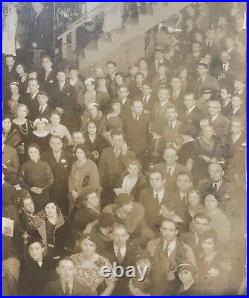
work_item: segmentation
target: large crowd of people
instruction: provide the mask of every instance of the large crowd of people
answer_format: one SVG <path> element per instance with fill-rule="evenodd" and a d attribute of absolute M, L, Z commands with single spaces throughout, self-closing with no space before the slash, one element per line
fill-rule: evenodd
<path fill-rule="evenodd" d="M 18 56 L 5 55 L 3 61 L 2 140 L 2 282 L 4 295 L 133 295 L 219 295 L 244 293 L 245 273 L 245 153 L 246 140 L 245 39 L 246 31 L 244 27 L 245 9 L 238 4 L 229 2 L 216 4 L 199 2 L 182 10 L 181 30 L 171 30 L 163 26 L 164 41 L 155 45 L 152 57 L 142 57 L 124 73 L 114 61 L 108 61 L 103 68 L 98 66 L 93 77 L 73 67 L 68 70 L 54 65 L 51 56 L 44 54 L 39 71 L 32 65 L 23 65 Z M 145 277 L 141 282 L 138 270 L 133 278 L 102 275 L 102 266 L 112 269 L 114 262 L 125 268 L 129 266 L 149 268 Z"/>

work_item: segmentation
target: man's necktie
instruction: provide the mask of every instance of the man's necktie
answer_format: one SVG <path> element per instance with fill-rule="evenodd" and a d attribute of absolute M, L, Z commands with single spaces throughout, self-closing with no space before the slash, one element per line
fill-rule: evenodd
<path fill-rule="evenodd" d="M 160 199 L 158 193 L 156 193 L 155 197 L 155 201 L 159 203 L 157 204 L 160 204 Z"/>
<path fill-rule="evenodd" d="M 66 281 L 65 286 L 65 296 L 71 296 L 71 293 L 70 288 L 68 283 Z"/>
<path fill-rule="evenodd" d="M 123 261 L 123 256 L 122 255 L 120 247 L 117 252 L 117 260 L 120 265 Z"/>
<path fill-rule="evenodd" d="M 174 129 L 172 121 L 169 125 L 170 130 L 173 130 Z"/>
<path fill-rule="evenodd" d="M 213 187 L 214 192 L 218 192 L 218 187 L 216 182 L 215 184 L 214 182 Z"/>

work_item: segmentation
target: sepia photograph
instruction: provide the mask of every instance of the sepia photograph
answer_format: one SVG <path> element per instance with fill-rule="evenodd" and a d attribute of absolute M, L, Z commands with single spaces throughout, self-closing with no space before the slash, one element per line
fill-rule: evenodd
<path fill-rule="evenodd" d="M 247 2 L 2 2 L 2 296 L 235 296 L 247 294 L 247 264 L 246 136 L 247 102 L 246 98 Z"/>

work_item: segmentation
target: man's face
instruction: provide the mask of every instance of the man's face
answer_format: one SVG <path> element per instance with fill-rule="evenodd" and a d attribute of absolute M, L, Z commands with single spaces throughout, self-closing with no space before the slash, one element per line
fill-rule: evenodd
<path fill-rule="evenodd" d="M 56 270 L 61 280 L 68 282 L 72 281 L 74 277 L 76 272 L 75 269 L 73 262 L 68 260 L 64 260 L 60 262 L 59 265 Z"/>
<path fill-rule="evenodd" d="M 186 108 L 187 109 L 191 109 L 196 103 L 194 97 L 194 95 L 187 95 L 185 96 L 184 97 L 184 104 Z"/>
<path fill-rule="evenodd" d="M 107 64 L 106 69 L 106 71 L 109 76 L 111 76 L 115 74 L 116 68 L 112 63 L 108 63 L 110 64 Z"/>
<path fill-rule="evenodd" d="M 123 88 L 120 88 L 118 92 L 119 98 L 120 100 L 124 99 L 128 97 L 129 93 L 126 87 L 121 87 Z"/>
<path fill-rule="evenodd" d="M 232 38 L 226 38 L 225 41 L 225 45 L 227 49 L 230 49 L 234 47 L 234 42 Z"/>
<path fill-rule="evenodd" d="M 206 67 L 202 65 L 198 65 L 198 66 L 197 70 L 199 75 L 202 76 L 204 76 L 208 71 Z"/>
<path fill-rule="evenodd" d="M 185 175 L 179 175 L 178 177 L 177 175 L 176 183 L 179 190 L 185 193 L 189 191 L 192 187 L 192 182 L 189 176 Z"/>
<path fill-rule="evenodd" d="M 43 58 L 42 61 L 42 65 L 45 70 L 48 70 L 52 67 L 52 63 L 50 59 L 48 58 Z"/>
<path fill-rule="evenodd" d="M 210 101 L 208 105 L 208 113 L 210 116 L 214 116 L 218 115 L 221 109 L 221 107 L 219 103 L 220 102 L 212 102 Z"/>
<path fill-rule="evenodd" d="M 243 82 L 236 80 L 235 80 L 234 84 L 234 88 L 236 91 L 240 91 L 244 89 L 245 86 Z"/>
<path fill-rule="evenodd" d="M 216 182 L 220 181 L 220 179 L 221 181 L 224 174 L 224 172 L 220 164 L 210 164 L 208 168 L 209 173 L 211 180 L 215 181 Z"/>
<path fill-rule="evenodd" d="M 200 235 L 204 233 L 209 230 L 210 226 L 208 220 L 204 218 L 197 218 L 199 217 L 195 218 L 194 223 L 194 227 L 196 232 Z"/>
<path fill-rule="evenodd" d="M 112 234 L 114 245 L 115 245 L 120 248 L 126 245 L 127 239 L 128 241 L 129 236 L 127 232 L 124 228 L 120 227 L 116 228 L 115 227 Z"/>
<path fill-rule="evenodd" d="M 34 208 L 34 204 L 31 198 L 28 198 L 24 200 L 23 205 L 24 212 L 26 212 L 32 214 L 33 214 L 35 210 Z"/>
<path fill-rule="evenodd" d="M 231 132 L 234 134 L 240 134 L 242 132 L 243 128 L 240 122 L 236 121 L 232 121 L 231 124 Z"/>
<path fill-rule="evenodd" d="M 141 115 L 143 112 L 143 103 L 140 101 L 134 101 L 133 106 L 133 111 L 135 115 Z"/>
<path fill-rule="evenodd" d="M 149 96 L 150 95 L 152 90 L 149 86 L 145 85 L 143 85 L 142 89 L 144 97 L 145 96 Z"/>
<path fill-rule="evenodd" d="M 163 58 L 164 54 L 162 51 L 155 51 L 155 59 L 157 60 L 161 60 Z"/>
<path fill-rule="evenodd" d="M 175 108 L 167 108 L 165 113 L 167 120 L 171 121 L 175 121 L 177 118 L 177 114 Z"/>
<path fill-rule="evenodd" d="M 159 92 L 159 101 L 162 102 L 167 102 L 169 100 L 170 94 L 169 90 L 167 89 L 160 89 Z"/>
<path fill-rule="evenodd" d="M 71 71 L 70 69 L 69 75 L 70 79 L 77 79 L 78 77 L 78 73 L 76 69 L 72 69 Z"/>
<path fill-rule="evenodd" d="M 228 97 L 229 99 L 229 95 L 226 89 L 221 89 L 221 98 L 222 100 L 226 100 Z"/>
<path fill-rule="evenodd" d="M 240 108 L 242 104 L 241 98 L 237 96 L 233 96 L 231 100 L 232 107 L 235 109 Z"/>
<path fill-rule="evenodd" d="M 171 148 L 169 148 L 165 150 L 164 155 L 163 157 L 166 162 L 166 163 L 168 166 L 172 166 L 175 165 L 176 162 L 178 158 L 177 154 L 175 150 Z"/>
<path fill-rule="evenodd" d="M 132 211 L 133 207 L 133 205 L 131 201 L 130 203 L 123 205 L 122 208 L 125 213 L 130 213 Z"/>
<path fill-rule="evenodd" d="M 171 222 L 164 221 L 161 226 L 160 231 L 163 238 L 165 240 L 168 242 L 174 241 L 175 240 L 178 233 L 178 229 L 177 231 L 175 224 Z"/>
<path fill-rule="evenodd" d="M 15 61 L 14 57 L 7 57 L 5 61 L 8 68 L 9 67 L 13 67 L 15 63 Z"/>
<path fill-rule="evenodd" d="M 153 190 L 158 191 L 156 190 L 161 190 L 164 186 L 164 181 L 160 173 L 158 173 L 154 172 L 156 173 L 151 173 L 149 177 L 150 184 Z"/>
<path fill-rule="evenodd" d="M 30 257 L 35 261 L 41 261 L 43 257 L 44 248 L 42 246 L 40 242 L 35 242 L 31 244 L 28 249 Z"/>
<path fill-rule="evenodd" d="M 122 148 L 124 141 L 123 136 L 121 135 L 113 135 L 112 139 L 112 143 L 114 148 Z"/>
<path fill-rule="evenodd" d="M 83 144 L 84 142 L 83 134 L 80 132 L 74 132 L 72 136 L 72 137 L 74 144 Z"/>
<path fill-rule="evenodd" d="M 65 82 L 66 78 L 66 76 L 64 72 L 58 72 L 57 74 L 57 78 L 58 82 Z"/>
<path fill-rule="evenodd" d="M 60 152 L 61 148 L 62 150 L 63 145 L 62 141 L 56 138 L 51 138 L 50 143 L 50 147 L 52 148 L 53 152 Z"/>
<path fill-rule="evenodd" d="M 139 67 L 138 66 L 134 66 L 130 68 L 130 73 L 132 77 L 136 77 L 135 76 L 138 72 L 139 71 Z"/>
<path fill-rule="evenodd" d="M 38 91 L 39 87 L 38 82 L 36 80 L 32 80 L 28 82 L 29 89 L 31 93 L 34 93 Z"/>
<path fill-rule="evenodd" d="M 38 95 L 38 102 L 40 106 L 45 106 L 43 105 L 47 104 L 48 100 L 48 97 L 44 95 Z"/>

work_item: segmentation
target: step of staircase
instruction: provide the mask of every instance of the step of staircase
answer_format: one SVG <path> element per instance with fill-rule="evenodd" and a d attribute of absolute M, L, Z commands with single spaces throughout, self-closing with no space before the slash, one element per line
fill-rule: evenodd
<path fill-rule="evenodd" d="M 166 20 L 178 12 L 185 7 L 191 4 L 191 2 L 167 2 L 169 3 L 162 2 L 158 2 L 153 7 L 153 14 L 147 14 L 139 16 L 139 22 L 134 24 L 135 23 L 127 23 L 124 30 L 121 30 L 111 33 L 111 40 L 106 40 L 102 39 L 98 41 L 97 49 L 85 49 L 85 57 L 79 60 L 79 66 L 82 71 L 94 64 L 99 64 L 102 60 L 120 47 L 124 43 L 139 35 L 143 34 L 150 29 L 157 25 L 161 22 Z"/>

